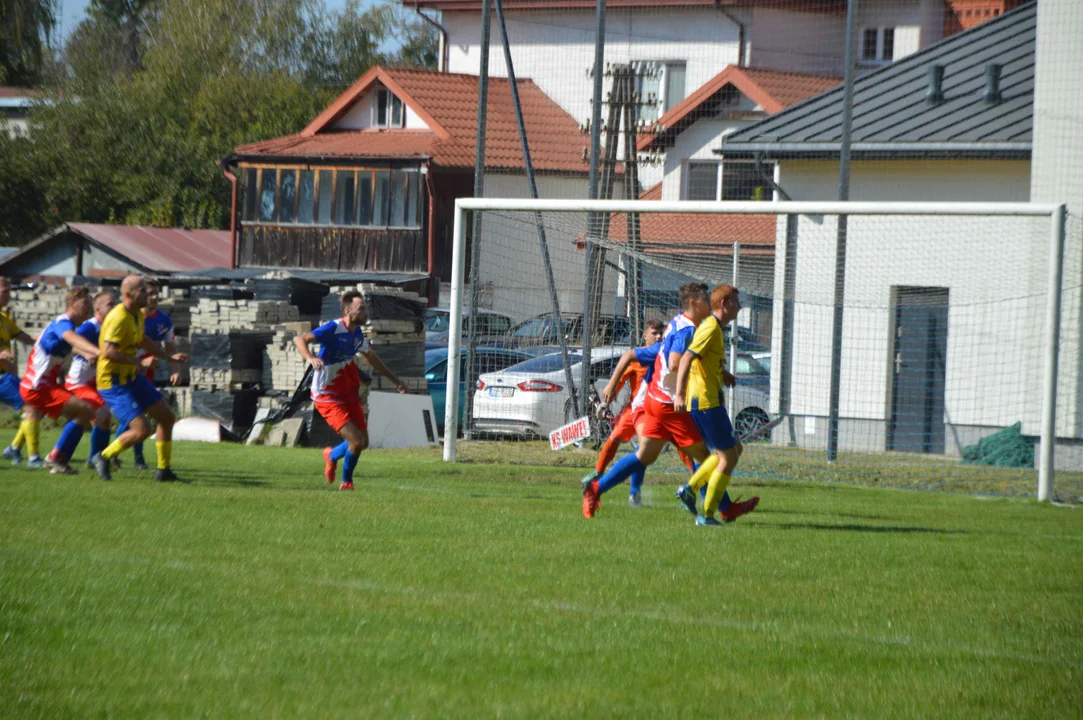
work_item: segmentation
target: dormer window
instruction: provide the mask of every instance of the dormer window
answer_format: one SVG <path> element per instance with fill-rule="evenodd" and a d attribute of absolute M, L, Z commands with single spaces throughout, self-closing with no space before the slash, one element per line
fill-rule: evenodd
<path fill-rule="evenodd" d="M 400 128 L 404 127 L 405 113 L 403 102 L 388 89 L 378 89 L 376 100 L 374 126 L 382 128 Z"/>

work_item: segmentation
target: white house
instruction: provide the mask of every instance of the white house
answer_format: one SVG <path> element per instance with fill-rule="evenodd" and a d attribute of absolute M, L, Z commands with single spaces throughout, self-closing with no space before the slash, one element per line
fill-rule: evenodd
<path fill-rule="evenodd" d="M 1021 420 L 1024 434 L 1039 433 L 1049 222 L 1018 219 L 850 217 L 847 240 L 840 435 L 840 448 L 958 453 L 962 447 L 999 428 Z M 1031 3 L 858 79 L 854 90 L 852 200 L 1012 202 L 1032 199 L 1032 178 L 1041 175 L 1030 159 L 1034 135 L 1036 3 Z M 794 228 L 781 222 L 777 232 L 772 380 L 774 410 L 797 420 L 777 428 L 775 440 L 821 448 L 827 439 L 837 224 L 836 217 L 799 217 Z M 724 162 L 753 160 L 777 163 L 777 184 L 794 200 L 837 200 L 842 88 L 830 91 L 725 137 L 718 152 Z M 1058 435 L 1080 439 L 1083 416 L 1079 393 L 1080 243 L 1077 231 L 1068 240 Z"/>
<path fill-rule="evenodd" d="M 12 137 L 26 136 L 28 129 L 28 118 L 31 107 L 36 99 L 40 97 L 40 91 L 25 88 L 7 87 L 0 87 L 0 131 L 5 131 Z"/>

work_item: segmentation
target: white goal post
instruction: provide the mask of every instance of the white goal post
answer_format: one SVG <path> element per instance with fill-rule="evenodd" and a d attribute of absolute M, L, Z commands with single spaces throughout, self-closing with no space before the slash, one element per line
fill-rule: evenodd
<path fill-rule="evenodd" d="M 737 216 L 745 215 L 806 216 L 812 217 L 903 216 L 938 218 L 949 217 L 1002 218 L 1047 218 L 1049 223 L 1046 297 L 1041 351 L 1042 363 L 1040 442 L 1038 498 L 1043 501 L 1052 499 L 1058 377 L 1058 362 L 1067 211 L 1064 205 L 1028 203 L 881 202 L 729 202 L 545 199 L 461 198 L 456 201 L 453 231 L 453 249 L 450 297 L 450 327 L 448 337 L 447 392 L 443 457 L 445 461 L 456 462 L 459 409 L 460 360 L 462 345 L 468 216 L 472 213 L 578 213 L 671 214 L 690 215 L 713 214 Z"/>

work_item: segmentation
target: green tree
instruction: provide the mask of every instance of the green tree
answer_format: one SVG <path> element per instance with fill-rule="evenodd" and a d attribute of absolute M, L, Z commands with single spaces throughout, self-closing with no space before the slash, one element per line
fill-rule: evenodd
<path fill-rule="evenodd" d="M 48 49 L 51 36 L 56 24 L 57 0 L 1 0 L 0 5 L 0 85 L 12 85 L 31 88 L 39 83 L 49 55 Z"/>

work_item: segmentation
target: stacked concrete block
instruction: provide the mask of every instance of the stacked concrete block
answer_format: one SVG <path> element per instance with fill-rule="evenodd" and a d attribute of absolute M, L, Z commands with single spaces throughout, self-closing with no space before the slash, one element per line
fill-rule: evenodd
<path fill-rule="evenodd" d="M 197 304 L 191 308 L 191 332 L 228 334 L 231 330 L 246 329 L 268 329 L 283 323 L 298 322 L 300 318 L 296 308 L 285 301 L 226 300 L 201 298 Z"/>

